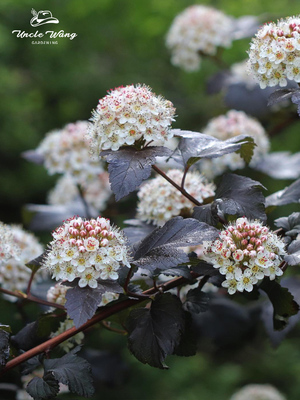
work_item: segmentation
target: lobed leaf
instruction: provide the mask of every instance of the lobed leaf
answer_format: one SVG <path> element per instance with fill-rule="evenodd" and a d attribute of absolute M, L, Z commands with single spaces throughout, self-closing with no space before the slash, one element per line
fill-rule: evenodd
<path fill-rule="evenodd" d="M 49 251 L 50 250 L 47 250 L 39 256 L 25 264 L 28 268 L 30 268 L 32 272 L 36 272 L 42 267 L 43 261 Z"/>
<path fill-rule="evenodd" d="M 268 175 L 273 178 L 278 179 L 297 179 L 300 175 L 300 153 L 291 154 L 290 152 L 274 152 L 265 155 L 258 160 L 253 167 L 254 169 L 262 172 Z"/>
<path fill-rule="evenodd" d="M 177 355 L 178 356 L 187 357 L 195 355 L 197 350 L 197 342 L 198 336 L 197 331 L 190 313 L 185 311 L 184 314 L 184 330 L 182 334 L 181 335 L 179 343 L 175 348 L 173 354 Z"/>
<path fill-rule="evenodd" d="M 71 319 L 73 319 L 74 323 L 77 328 L 93 317 L 102 299 L 103 294 L 107 292 L 123 293 L 123 289 L 116 281 L 106 280 L 101 280 L 101 282 L 98 282 L 98 287 L 95 289 L 93 289 L 88 286 L 81 288 L 77 285 L 68 290 L 66 294 L 66 298 L 67 300 L 65 305 L 67 312 Z"/>
<path fill-rule="evenodd" d="M 27 393 L 31 396 L 32 396 L 34 400 L 49 400 L 55 398 L 59 392 L 59 384 L 55 378 L 54 380 L 53 375 L 50 374 L 46 375 L 42 378 L 38 377 L 34 377 L 28 384 L 26 388 Z"/>
<path fill-rule="evenodd" d="M 5 366 L 6 362 L 9 357 L 10 351 L 10 345 L 9 341 L 10 337 L 10 332 L 7 326 L 0 325 L 0 370 Z"/>
<path fill-rule="evenodd" d="M 265 205 L 266 207 L 275 206 L 280 206 L 289 204 L 294 203 L 299 203 L 300 201 L 300 179 L 298 179 L 289 186 L 284 189 L 274 193 L 266 198 L 266 202 Z"/>
<path fill-rule="evenodd" d="M 136 150 L 131 147 L 124 148 L 117 151 L 106 150 L 101 152 L 100 155 L 105 157 L 108 164 L 109 179 L 111 184 L 111 188 L 115 195 L 117 201 L 137 189 L 143 181 L 149 177 L 151 173 L 151 166 L 155 163 L 156 157 L 164 156 L 168 156 L 173 152 L 166 148 L 161 146 L 153 147 L 148 147 L 141 150 Z"/>
<path fill-rule="evenodd" d="M 146 237 L 140 244 L 136 250 L 133 259 L 134 264 L 142 268 L 152 271 L 156 269 L 164 270 L 188 262 L 190 258 L 179 248 L 188 246 L 200 244 L 205 240 L 213 240 L 218 237 L 219 231 L 215 228 L 191 218 L 185 219 L 181 217 L 175 217 L 167 222 L 163 227 L 157 228 Z"/>
<path fill-rule="evenodd" d="M 258 219 L 264 222 L 266 221 L 265 206 L 265 199 L 261 191 L 264 187 L 258 182 L 246 177 L 230 173 L 224 174 L 216 190 L 215 197 L 215 201 L 210 205 L 195 207 L 194 210 L 193 217 L 202 220 L 204 220 L 216 226 L 219 217 L 225 220 L 227 215 L 233 215 L 239 217 L 245 216 L 250 219 Z"/>
<path fill-rule="evenodd" d="M 182 138 L 172 157 L 178 162 L 184 165 L 191 165 L 203 158 L 216 158 L 228 153 L 239 152 L 246 162 L 250 161 L 253 154 L 253 151 L 255 144 L 252 137 L 245 135 L 240 135 L 223 141 L 212 136 L 190 131 L 182 131 L 178 129 L 173 130 L 175 135 Z"/>
<path fill-rule="evenodd" d="M 155 367 L 163 369 L 168 368 L 164 362 L 166 357 L 174 352 L 175 348 L 180 342 L 181 335 L 184 330 L 184 316 L 180 299 L 176 296 L 167 293 L 158 295 L 152 303 L 151 308 L 135 309 L 130 312 L 126 325 L 129 333 L 128 340 L 128 346 L 133 355 L 142 363 Z"/>
<path fill-rule="evenodd" d="M 292 97 L 293 93 L 294 93 L 299 89 L 293 88 L 286 88 L 282 89 L 279 89 L 273 92 L 269 97 L 268 102 L 268 106 L 272 106 L 280 102 L 288 99 Z"/>
<path fill-rule="evenodd" d="M 275 330 L 280 330 L 284 328 L 287 324 L 289 317 L 297 314 L 299 310 L 299 306 L 294 299 L 293 295 L 289 291 L 287 288 L 282 287 L 279 283 L 274 280 L 272 281 L 265 278 L 260 285 L 259 288 L 263 290 L 268 296 L 273 306 L 273 322 Z"/>
<path fill-rule="evenodd" d="M 81 349 L 77 347 L 62 357 L 58 359 L 47 359 L 44 361 L 45 373 L 53 375 L 56 380 L 68 386 L 70 391 L 84 397 L 91 397 L 94 393 L 93 380 L 91 374 L 91 366 L 87 361 L 80 357 L 75 354 Z"/>
<path fill-rule="evenodd" d="M 275 220 L 274 223 L 278 228 L 282 228 L 284 231 L 286 236 L 294 237 L 300 233 L 300 212 L 294 212 L 288 217 L 282 217 Z"/>
<path fill-rule="evenodd" d="M 291 266 L 300 264 L 300 240 L 295 240 L 289 245 L 288 250 L 288 255 L 285 256 L 284 259 L 290 266 L 291 264 Z"/>
<path fill-rule="evenodd" d="M 210 295 L 202 291 L 201 288 L 194 288 L 196 289 L 189 290 L 189 291 L 186 296 L 186 300 L 183 305 L 185 310 L 191 312 L 189 313 L 194 313 L 198 314 L 200 313 L 208 310 L 210 301 Z"/>

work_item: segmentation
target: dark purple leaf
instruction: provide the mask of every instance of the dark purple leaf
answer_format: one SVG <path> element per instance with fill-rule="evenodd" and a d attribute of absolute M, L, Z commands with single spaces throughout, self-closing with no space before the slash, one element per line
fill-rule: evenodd
<path fill-rule="evenodd" d="M 273 152 L 275 153 L 270 153 L 260 158 L 253 168 L 266 174 L 273 178 L 278 179 L 297 179 L 300 175 L 300 153 L 292 154 L 288 152 Z"/>
<path fill-rule="evenodd" d="M 279 89 L 273 92 L 269 97 L 268 102 L 268 106 L 271 106 L 280 102 L 284 100 L 286 100 L 292 97 L 292 95 L 299 89 L 291 88 L 286 88 L 282 89 Z"/>
<path fill-rule="evenodd" d="M 122 293 L 124 289 L 116 282 L 107 280 L 98 282 L 98 287 L 94 289 L 87 286 L 83 288 L 76 286 L 68 290 L 66 294 L 66 298 L 67 300 L 65 306 L 67 310 L 68 314 L 73 320 L 76 327 L 79 327 L 92 317 L 95 313 L 102 299 L 103 294 L 107 292 Z"/>
<path fill-rule="evenodd" d="M 185 219 L 181 217 L 176 217 L 167 222 L 163 227 L 157 228 L 151 233 L 141 242 L 134 255 L 134 259 L 133 263 L 139 267 L 153 271 L 157 269 L 165 270 L 190 261 L 188 257 L 180 248 L 200 244 L 205 240 L 213 240 L 219 236 L 219 231 L 215 228 L 191 218 Z"/>
<path fill-rule="evenodd" d="M 180 342 L 181 335 L 184 330 L 184 314 L 182 308 L 181 302 L 177 296 L 166 293 L 167 294 L 157 295 L 150 308 L 140 308 L 132 310 L 128 318 L 126 325 L 129 333 L 128 340 L 129 349 L 138 360 L 143 363 L 155 367 L 164 369 L 168 367 L 164 363 L 166 356 L 172 354 L 175 348 Z"/>
<path fill-rule="evenodd" d="M 47 374 L 42 378 L 38 377 L 34 377 L 28 384 L 26 388 L 27 393 L 29 393 L 31 397 L 32 396 L 34 400 L 50 400 L 56 397 L 59 392 L 59 384 L 56 379 L 55 380 L 51 374 Z"/>
<path fill-rule="evenodd" d="M 70 391 L 84 397 L 89 397 L 93 396 L 94 392 L 93 381 L 91 374 L 91 366 L 87 361 L 80 357 L 75 354 L 81 349 L 77 347 L 62 357 L 58 359 L 47 359 L 44 361 L 45 373 L 50 374 L 58 381 L 63 384 L 68 385 Z"/>
<path fill-rule="evenodd" d="M 255 145 L 253 138 L 246 135 L 240 135 L 223 141 L 212 136 L 190 131 L 181 131 L 180 129 L 172 130 L 176 136 L 180 136 L 182 138 L 172 157 L 178 162 L 187 165 L 191 165 L 202 158 L 217 158 L 226 154 L 240 151 L 241 156 L 246 157 L 245 160 L 247 163 L 251 159 Z"/>
<path fill-rule="evenodd" d="M 267 197 L 266 198 L 266 207 L 273 206 L 280 206 L 289 204 L 294 203 L 299 203 L 300 201 L 300 178 L 293 183 L 289 186 L 284 189 L 277 192 Z"/>
<path fill-rule="evenodd" d="M 108 162 L 109 179 L 111 184 L 111 188 L 115 195 L 117 201 L 137 189 L 143 181 L 149 177 L 151 173 L 151 166 L 156 162 L 156 157 L 169 156 L 173 152 L 167 148 L 161 146 L 157 147 L 152 146 L 141 150 L 136 150 L 130 147 L 121 149 L 117 151 L 106 150 L 101 152 L 100 155 L 106 157 L 106 161 Z"/>

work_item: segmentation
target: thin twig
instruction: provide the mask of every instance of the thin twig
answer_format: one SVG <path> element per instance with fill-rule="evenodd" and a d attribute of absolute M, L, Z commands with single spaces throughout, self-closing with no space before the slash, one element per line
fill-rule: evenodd
<path fill-rule="evenodd" d="M 32 270 L 30 278 L 28 283 L 27 290 L 26 289 L 27 296 L 30 294 L 31 288 L 32 283 L 35 275 L 36 271 Z"/>
<path fill-rule="evenodd" d="M 109 322 L 105 321 L 101 321 L 101 323 L 105 328 L 106 329 L 113 332 L 124 335 L 127 335 L 128 332 L 125 330 L 123 330 L 115 328 L 112 327 Z"/>
<path fill-rule="evenodd" d="M 181 183 L 181 189 L 185 190 L 184 189 L 184 186 L 187 173 L 189 170 L 190 166 L 187 165 L 185 168 Z"/>
<path fill-rule="evenodd" d="M 83 204 L 86 216 L 86 218 L 90 219 L 92 217 L 91 215 L 89 206 L 84 196 L 84 194 L 80 184 L 77 184 L 77 187 L 79 192 L 80 198 Z"/>
<path fill-rule="evenodd" d="M 199 206 L 202 204 L 192 196 L 184 189 L 177 184 L 170 178 L 161 170 L 155 165 L 152 165 L 152 168 L 159 174 L 163 177 L 172 185 L 178 190 L 187 198 L 193 203 L 198 206 Z"/>
<path fill-rule="evenodd" d="M 84 324 L 77 328 L 73 327 L 60 334 L 33 348 L 10 360 L 0 372 L 0 376 L 6 372 L 33 357 L 37 355 L 51 350 L 66 340 L 72 337 L 78 333 L 84 331 L 107 318 L 121 311 L 138 304 L 148 299 L 149 297 L 141 299 L 126 299 L 109 307 L 103 308 L 89 320 Z M 178 277 L 155 288 L 154 287 L 147 290 L 142 293 L 145 296 L 150 296 L 158 292 L 163 292 L 182 284 L 187 283 L 188 279 L 182 277 Z M 195 278 L 200 276 L 194 272 L 190 274 Z"/>
<path fill-rule="evenodd" d="M 36 302 L 36 303 L 51 307 L 59 308 L 65 310 L 65 307 L 59 304 L 47 301 L 34 296 L 31 293 L 27 294 L 17 291 L 16 292 L 5 289 L 0 287 L 0 292 L 1 292 L 8 295 L 16 297 L 20 299 L 29 301 Z"/>

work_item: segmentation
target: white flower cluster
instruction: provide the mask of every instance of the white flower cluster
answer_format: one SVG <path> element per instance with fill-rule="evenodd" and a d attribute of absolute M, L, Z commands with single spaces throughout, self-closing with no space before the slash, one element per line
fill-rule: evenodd
<path fill-rule="evenodd" d="M 226 15 L 222 12 L 216 9 L 202 5 L 194 5 L 187 8 L 175 18 L 168 32 L 166 40 L 166 46 L 172 51 L 172 57 L 171 61 L 173 65 L 181 67 L 187 71 L 195 71 L 199 69 L 201 61 L 201 54 L 211 55 L 215 55 L 218 47 L 230 47 L 232 40 L 231 36 L 232 26 L 232 18 Z"/>
<path fill-rule="evenodd" d="M 162 177 L 158 175 L 157 177 L 143 184 L 138 193 L 137 217 L 142 220 L 157 225 L 162 225 L 172 217 L 180 215 L 186 215 L 191 216 L 193 210 L 194 204 L 184 196 L 173 186 Z M 199 172 L 195 171 L 196 172 L 188 172 L 185 179 L 185 190 L 201 203 L 206 198 L 213 196 L 215 187 L 212 183 L 207 183 L 204 177 Z M 167 172 L 167 174 L 176 184 L 180 185 L 183 177 L 183 172 L 178 169 L 172 169 Z"/>
<path fill-rule="evenodd" d="M 99 217 L 96 219 L 86 220 L 79 217 L 73 217 L 66 221 L 52 233 L 54 240 L 50 243 L 49 250 L 42 264 L 49 269 L 56 280 L 65 280 L 72 282 L 75 278 L 79 278 L 78 287 L 84 287 L 88 285 L 92 288 L 97 288 L 97 278 L 105 280 L 109 279 L 114 280 L 118 279 L 118 271 L 121 264 L 130 267 L 124 235 L 118 229 L 110 225 L 110 220 Z"/>
<path fill-rule="evenodd" d="M 109 179 L 109 174 L 106 172 L 102 172 L 101 174 L 97 175 L 81 184 L 83 195 L 87 203 L 97 209 L 99 212 L 105 210 L 106 204 L 112 193 L 110 188 Z M 70 175 L 63 175 L 57 182 L 55 187 L 50 192 L 48 196 L 48 203 L 52 205 L 64 205 L 76 202 L 80 195 L 76 182 Z"/>
<path fill-rule="evenodd" d="M 25 264 L 41 255 L 43 252 L 43 247 L 32 233 L 24 231 L 20 226 L 11 225 L 10 230 L 14 244 L 14 245 L 20 249 L 18 259 L 13 255 L 0 265 L 0 283 L 5 289 L 12 290 L 24 290 L 28 283 L 31 273 L 31 271 Z M 35 275 L 34 282 L 37 282 L 46 277 L 44 272 L 41 270 Z M 10 295 L 7 299 L 12 300 L 14 299 Z"/>
<path fill-rule="evenodd" d="M 58 283 L 53 286 L 50 287 L 47 292 L 47 301 L 54 303 L 56 303 L 64 306 L 66 302 L 66 293 L 69 288 L 68 286 L 62 285 L 59 283 Z"/>
<path fill-rule="evenodd" d="M 47 300 L 50 302 L 56 303 L 61 305 L 65 305 L 66 301 L 66 292 L 68 291 L 69 287 L 58 283 L 54 286 L 50 287 L 47 293 Z M 105 292 L 102 296 L 101 302 L 99 303 L 98 307 L 104 306 L 113 301 L 118 299 L 120 294 L 111 292 Z"/>
<path fill-rule="evenodd" d="M 262 90 L 268 86 L 274 86 L 278 85 L 282 87 L 287 86 L 287 79 L 300 83 L 300 17 L 288 17 L 288 18 L 279 20 L 277 24 L 273 23 L 267 23 L 257 32 L 251 43 L 249 52 L 249 65 L 255 77 L 259 83 Z"/>
<path fill-rule="evenodd" d="M 221 285 L 228 289 L 229 294 L 233 294 L 237 291 L 243 292 L 245 290 L 249 292 L 253 290 L 253 285 L 266 276 L 268 276 L 270 280 L 274 280 L 276 276 L 281 276 L 283 273 L 279 267 L 285 254 L 285 245 L 283 241 L 267 227 L 262 225 L 259 221 L 250 221 L 246 218 L 238 218 L 236 221 L 227 226 L 226 230 L 221 231 L 218 239 L 214 241 L 207 241 L 203 243 L 204 250 L 203 254 L 203 258 L 217 268 L 222 275 L 225 275 L 226 279 Z"/>
<path fill-rule="evenodd" d="M 229 400 L 286 400 L 286 398 L 274 387 L 268 384 L 249 384 L 244 387 L 234 394 Z"/>
<path fill-rule="evenodd" d="M 92 159 L 90 152 L 89 143 L 86 138 L 89 123 L 86 121 L 78 121 L 75 123 L 71 123 L 67 125 L 62 129 L 49 132 L 36 150 L 38 154 L 41 154 L 44 159 L 44 164 L 50 175 L 57 173 L 69 174 L 80 183 L 84 182 L 90 177 L 103 172 L 103 167 L 98 159 Z"/>
<path fill-rule="evenodd" d="M 259 122 L 242 111 L 230 110 L 224 115 L 211 119 L 207 126 L 203 131 L 203 134 L 209 135 L 221 140 L 226 140 L 239 135 L 243 135 L 251 136 L 256 144 L 250 165 L 254 166 L 260 158 L 268 152 L 270 147 L 269 140 L 263 127 Z M 217 158 L 201 160 L 200 167 L 204 175 L 211 179 L 217 175 L 221 174 L 228 168 L 232 170 L 240 169 L 245 167 L 245 163 L 238 153 L 231 153 Z"/>
<path fill-rule="evenodd" d="M 75 335 L 61 343 L 59 346 L 64 351 L 67 353 L 76 345 L 80 345 L 82 342 L 84 338 L 84 332 L 80 332 Z M 61 322 L 59 327 L 58 330 L 50 335 L 51 338 L 55 337 L 69 329 L 74 327 L 74 323 L 73 320 L 67 318 L 65 321 Z"/>
<path fill-rule="evenodd" d="M 171 124 L 174 119 L 175 109 L 170 101 L 166 100 L 161 96 L 158 96 L 151 92 L 150 88 L 144 85 L 129 85 L 124 87 L 119 87 L 111 91 L 104 98 L 100 99 L 97 108 L 93 113 L 89 129 L 88 136 L 93 153 L 97 154 L 101 151 L 107 149 L 118 150 L 121 146 L 132 145 L 139 140 L 148 142 L 156 140 L 163 143 L 172 137 Z"/>
<path fill-rule="evenodd" d="M 0 266 L 7 262 L 10 258 L 19 259 L 19 257 L 21 250 L 19 246 L 14 240 L 14 238 L 11 226 L 0 222 Z"/>

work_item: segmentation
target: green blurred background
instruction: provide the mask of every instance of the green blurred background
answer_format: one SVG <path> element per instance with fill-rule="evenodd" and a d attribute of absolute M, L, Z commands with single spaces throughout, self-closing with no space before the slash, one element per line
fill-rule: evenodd
<path fill-rule="evenodd" d="M 0 0 L 0 105 L 1 136 L 0 149 L 0 220 L 9 223 L 22 221 L 22 206 L 27 203 L 45 204 L 47 192 L 53 185 L 57 177 L 49 177 L 43 167 L 32 164 L 21 158 L 21 152 L 35 148 L 47 132 L 73 121 L 89 119 L 99 99 L 105 95 L 108 89 L 132 83 L 145 83 L 174 103 L 178 116 L 173 127 L 191 130 L 201 130 L 211 118 L 227 111 L 222 101 L 222 95 L 206 96 L 205 91 L 205 80 L 219 69 L 209 60 L 204 60 L 199 72 L 187 73 L 171 65 L 169 54 L 165 47 L 165 36 L 174 17 L 193 2 L 188 0 L 84 0 Z M 253 346 L 237 359 L 228 355 L 222 359 L 203 354 L 189 359 L 171 358 L 169 371 L 158 371 L 137 363 L 127 352 L 122 341 L 111 339 L 104 340 L 103 344 L 109 349 L 121 348 L 129 365 L 129 376 L 127 380 L 115 383 L 116 387 L 110 388 L 104 385 L 97 399 L 122 399 L 226 400 L 237 387 L 249 382 L 272 383 L 284 392 L 292 400 L 300 400 L 300 386 L 297 382 L 300 370 L 300 347 L 296 332 L 276 351 L 271 349 L 268 343 L 260 344 L 256 351 Z M 225 0 L 208 0 L 201 3 L 211 5 L 235 17 L 246 15 L 264 15 L 265 21 L 300 13 L 299 0 Z M 35 29 L 30 27 L 31 9 L 49 9 L 60 22 L 59 28 L 67 32 L 76 32 L 78 36 L 74 40 L 60 39 L 58 45 L 32 45 L 30 39 L 18 39 L 11 31 L 17 29 L 31 32 Z M 272 150 L 300 151 L 299 126 L 298 121 L 273 140 Z M 225 50 L 224 58 L 228 64 L 244 60 L 251 39 L 244 39 L 234 43 L 231 49 Z M 290 181 L 275 181 L 261 174 L 256 174 L 255 178 L 262 181 L 271 192 L 284 188 Z M 43 26 L 38 29 L 42 32 L 47 29 Z"/>

